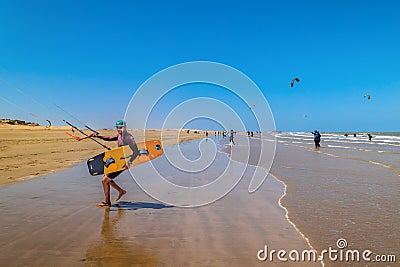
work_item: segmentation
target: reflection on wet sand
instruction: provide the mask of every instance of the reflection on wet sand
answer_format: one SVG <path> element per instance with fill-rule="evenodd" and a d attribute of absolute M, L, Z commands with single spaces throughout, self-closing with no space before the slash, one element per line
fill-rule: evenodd
<path fill-rule="evenodd" d="M 308 244 L 287 221 L 278 202 L 284 191 L 283 184 L 272 178 L 266 180 L 257 192 L 249 195 L 248 188 L 252 173 L 251 168 L 245 173 L 241 182 L 227 195 L 211 205 L 191 209 L 173 208 L 155 202 L 129 177 L 129 173 L 124 173 L 118 178 L 122 186 L 129 192 L 125 199 L 133 198 L 141 202 L 125 201 L 106 209 L 97 208 L 94 203 L 103 196 L 99 181 L 88 174 L 86 164 L 82 163 L 68 170 L 6 187 L 0 188 L 0 199 L 2 211 L 2 217 L 0 221 L 0 262 L 10 266 L 184 266 L 255 266 L 260 263 L 255 254 L 266 245 L 270 245 L 274 249 L 309 249 Z M 223 154 L 218 153 L 214 164 L 204 172 L 197 174 L 178 172 L 174 168 L 162 169 L 166 177 L 172 177 L 176 183 L 189 186 L 203 184 L 221 173 L 221 169 L 228 158 Z M 189 159 L 198 152 L 197 142 L 181 145 Z M 146 164 L 136 167 L 146 178 Z M 321 265 L 317 263 L 296 263 L 301 266 Z M 267 265 L 282 266 L 280 262 L 268 262 Z M 160 167 L 167 165 L 160 162 Z"/>
<path fill-rule="evenodd" d="M 152 203 L 145 203 L 141 202 L 137 203 L 131 202 L 121 202 L 115 206 L 118 209 L 114 209 L 114 206 L 110 208 L 104 208 L 104 216 L 101 231 L 101 238 L 100 240 L 89 245 L 87 251 L 85 259 L 87 266 L 157 266 L 159 261 L 157 255 L 153 254 L 149 248 L 147 248 L 142 244 L 138 245 L 130 236 L 124 236 L 120 231 L 124 216 L 126 212 L 143 208 L 158 209 L 169 207 L 162 204 Z"/>

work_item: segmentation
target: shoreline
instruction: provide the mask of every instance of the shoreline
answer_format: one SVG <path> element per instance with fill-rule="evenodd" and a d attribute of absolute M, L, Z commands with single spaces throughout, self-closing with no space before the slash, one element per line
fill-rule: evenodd
<path fill-rule="evenodd" d="M 248 183 L 255 168 L 249 166 L 241 180 L 227 195 L 212 204 L 194 208 L 179 208 L 159 203 L 146 194 L 140 187 L 129 178 L 130 174 L 126 172 L 120 175 L 118 183 L 129 192 L 120 203 L 109 208 L 96 208 L 94 199 L 102 197 L 100 179 L 92 179 L 85 171 L 85 167 L 82 162 L 73 168 L 22 183 L 0 188 L 0 205 L 3 209 L 4 220 L 0 221 L 0 226 L 9 229 L 0 233 L 1 258 L 11 264 L 19 265 L 29 262 L 31 266 L 56 265 L 70 266 L 99 265 L 116 266 L 137 264 L 143 266 L 183 266 L 188 264 L 220 266 L 251 266 L 267 264 L 274 266 L 287 266 L 278 260 L 261 262 L 257 258 L 257 252 L 266 244 L 276 249 L 308 249 L 308 245 L 285 217 L 285 210 L 278 204 L 285 188 L 283 183 L 272 177 L 256 192 L 249 194 Z M 215 164 L 204 173 L 195 176 L 196 181 L 207 181 L 216 174 L 220 173 L 220 166 L 228 162 L 227 154 L 219 151 Z M 181 175 L 174 170 L 164 168 L 166 160 L 162 157 L 154 160 L 154 164 L 173 175 L 174 182 L 187 182 L 192 178 L 191 174 Z M 184 151 L 191 153 L 185 155 L 197 155 L 197 141 L 192 141 L 181 147 Z M 134 176 L 149 176 L 150 164 L 136 166 Z M 297 262 L 295 266 L 322 266 L 317 262 Z M 233 161 L 233 165 L 245 165 Z M 40 216 L 35 212 L 40 207 Z M 175 226 L 179 219 L 179 227 Z"/>
<path fill-rule="evenodd" d="M 367 150 L 353 147 L 359 144 L 354 144 L 347 149 L 326 146 L 322 146 L 320 151 L 312 150 L 313 144 L 308 144 L 306 140 L 301 143 L 294 139 L 279 143 L 279 147 L 271 173 L 275 174 L 287 183 L 288 195 L 281 201 L 289 210 L 293 221 L 306 235 L 319 251 L 331 247 L 335 248 L 337 240 L 345 238 L 351 247 L 361 250 L 370 249 L 376 254 L 380 253 L 395 254 L 399 253 L 399 246 L 394 243 L 390 237 L 394 233 L 398 234 L 399 224 L 394 221 L 398 211 L 393 210 L 392 203 L 399 203 L 399 198 L 395 191 L 398 187 L 397 178 L 399 173 L 397 165 L 393 165 L 395 158 L 392 153 L 384 154 L 380 153 L 376 150 Z M 324 262 L 330 266 L 337 266 L 332 262 Z M 362 266 L 362 263 L 352 263 L 356 266 Z M 329 144 L 329 140 L 324 141 Z"/>
<path fill-rule="evenodd" d="M 232 152 L 232 164 L 248 164 L 245 174 L 231 192 L 211 205 L 194 209 L 160 206 L 162 211 L 157 210 L 159 203 L 147 195 L 130 179 L 119 179 L 129 193 L 119 206 L 112 206 L 111 211 L 135 213 L 122 221 L 126 222 L 126 234 L 149 249 L 158 248 L 161 252 L 151 253 L 171 265 L 178 261 L 184 263 L 187 258 L 178 256 L 171 245 L 183 252 L 189 249 L 188 259 L 216 259 L 217 265 L 223 265 L 221 259 L 226 260 L 228 255 L 218 250 L 230 248 L 237 253 L 236 258 L 227 261 L 239 265 L 255 258 L 253 254 L 265 244 L 274 249 L 314 249 L 320 252 L 331 247 L 335 249 L 338 238 L 345 238 L 349 243 L 349 249 L 369 249 L 376 253 L 399 253 L 399 246 L 395 242 L 399 234 L 399 224 L 394 220 L 398 213 L 392 203 L 399 203 L 397 176 L 387 167 L 378 165 L 372 162 L 391 162 L 394 158 L 373 152 L 358 150 L 350 156 L 358 155 L 361 160 L 355 161 L 341 155 L 346 151 L 336 148 L 322 147 L 320 151 L 314 151 L 310 145 L 293 142 L 277 144 L 275 157 L 267 178 L 257 191 L 250 194 L 248 188 L 257 167 L 264 172 L 268 166 L 265 156 L 258 153 L 260 142 L 264 142 L 262 150 L 269 151 L 272 144 L 270 136 L 248 138 L 244 135 L 237 135 L 236 146 L 226 145 L 228 138 L 211 137 L 217 144 L 216 166 L 195 175 L 189 175 L 167 167 L 164 156 L 153 161 L 171 181 L 183 186 L 194 186 L 203 184 L 220 172 Z M 45 207 L 49 201 L 58 205 L 60 212 L 86 205 L 86 211 L 94 215 L 93 198 L 102 197 L 98 179 L 93 179 L 86 173 L 85 164 L 82 162 L 67 170 L 3 188 L 0 201 L 5 217 L 3 224 L 18 226 L 22 222 L 15 222 L 15 217 L 30 220 L 36 215 L 23 215 L 25 208 L 27 213 L 34 204 L 45 213 L 52 207 Z M 199 156 L 198 144 L 201 140 L 194 140 L 181 147 L 183 154 L 193 160 Z M 136 177 L 148 178 L 152 176 L 143 164 L 133 169 Z M 335 263 L 326 258 L 321 261 L 314 262 L 320 266 L 340 266 L 340 262 Z M 177 217 L 187 227 L 170 232 Z M 92 251 L 86 259 L 100 260 L 103 256 Z M 130 229 L 128 225 L 136 224 L 141 221 L 139 229 Z M 253 161 L 261 159 L 262 166 L 254 166 Z M 248 159 L 244 153 L 250 146 L 251 152 Z M 364 262 L 351 262 L 355 266 L 363 266 Z M 374 160 L 365 160 L 377 155 L 381 157 Z M 132 250 L 129 241 L 124 249 Z M 195 249 L 200 249 L 200 255 L 194 254 Z M 246 248 L 243 253 L 237 245 Z M 114 228 L 117 224 L 111 223 L 109 228 Z M 2 236 L 9 238 L 7 231 Z M 136 209 L 144 210 L 136 214 Z M 212 228 L 210 234 L 203 235 Z M 88 195 L 82 196 L 82 190 Z M 116 262 L 118 257 L 112 254 Z M 167 194 L 175 195 L 172 191 Z M 64 199 L 68 199 L 67 206 Z"/>
<path fill-rule="evenodd" d="M 272 177 L 280 182 L 284 185 L 284 191 L 283 195 L 279 198 L 279 205 L 284 211 L 285 209 L 285 216 L 287 220 L 295 229 L 307 243 L 310 249 L 313 250 L 318 251 L 312 246 L 309 236 L 308 238 L 290 218 L 289 213 L 288 207 L 287 209 L 282 202 L 285 197 L 286 195 L 287 197 L 287 184 L 282 180 L 275 175 L 271 173 L 270 173 Z M 325 264 L 323 260 L 324 259 L 320 260 L 319 261 L 323 267 L 325 266 Z"/>
<path fill-rule="evenodd" d="M 396 219 L 398 212 L 394 203 L 399 203 L 398 188 L 399 166 L 397 156 L 399 152 L 382 153 L 377 149 L 364 149 L 357 143 L 347 149 L 341 149 L 328 146 L 329 140 L 323 141 L 328 144 L 322 146 L 320 151 L 315 151 L 312 143 L 307 140 L 300 142 L 295 138 L 283 140 L 277 137 L 277 147 L 275 157 L 269 173 L 273 177 L 284 184 L 286 193 L 279 200 L 280 206 L 287 211 L 288 220 L 304 238 L 310 246 L 320 252 L 331 247 L 335 249 L 338 241 L 344 238 L 349 242 L 349 247 L 361 250 L 369 249 L 376 254 L 396 255 L 400 252 L 398 244 L 394 241 L 399 234 L 400 225 Z M 265 142 L 272 141 L 267 136 L 249 138 L 250 146 L 258 148 L 262 139 L 265 147 Z M 326 258 L 320 263 L 324 266 L 340 266 L 340 263 L 335 263 Z M 260 159 L 255 148 L 256 157 L 245 159 L 246 163 L 252 165 L 252 161 Z M 362 262 L 353 262 L 354 266 L 364 266 Z"/>
<path fill-rule="evenodd" d="M 283 185 L 283 190 L 282 194 L 278 200 L 278 204 L 281 209 L 284 210 L 285 214 L 285 218 L 289 224 L 293 226 L 293 227 L 296 231 L 304 240 L 307 244 L 311 250 L 316 250 L 312 245 L 310 240 L 299 228 L 290 218 L 289 214 L 289 210 L 283 205 L 282 201 L 287 195 L 287 184 L 281 179 L 270 171 L 271 170 L 267 171 L 265 167 L 261 166 L 254 165 L 247 161 L 247 165 L 252 166 L 256 168 L 258 167 L 263 169 L 266 173 L 272 177 L 270 178 L 275 179 L 275 180 Z M 223 151 L 223 148 L 218 151 L 227 155 L 226 156 L 230 158 L 230 154 L 227 152 Z M 318 260 L 322 267 L 326 266 L 323 260 Z M 239 163 L 244 164 L 243 162 L 232 159 L 230 160 L 235 161 Z M 228 144 L 225 144 L 224 147 L 227 148 Z M 251 138 L 257 139 L 257 137 L 248 137 Z"/>

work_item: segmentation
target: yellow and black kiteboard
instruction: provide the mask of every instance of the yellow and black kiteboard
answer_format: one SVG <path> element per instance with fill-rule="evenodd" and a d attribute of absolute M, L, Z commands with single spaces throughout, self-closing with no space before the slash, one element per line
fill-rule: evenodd
<path fill-rule="evenodd" d="M 132 151 L 129 146 L 122 146 L 117 148 L 109 150 L 87 160 L 88 169 L 90 174 L 94 176 L 95 175 L 106 174 L 124 170 L 124 166 L 131 157 Z M 130 165 L 131 168 L 138 165 L 152 160 L 162 155 L 163 151 L 160 140 L 152 140 L 149 141 L 137 143 L 139 154 Z"/>

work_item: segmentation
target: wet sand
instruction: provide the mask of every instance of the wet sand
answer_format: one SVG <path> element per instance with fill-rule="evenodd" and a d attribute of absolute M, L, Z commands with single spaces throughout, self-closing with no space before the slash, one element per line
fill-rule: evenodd
<path fill-rule="evenodd" d="M 321 151 L 314 151 L 312 143 L 299 143 L 297 139 L 292 142 L 286 140 L 278 143 L 274 162 L 271 169 L 271 174 L 285 183 L 287 187 L 287 194 L 282 200 L 282 204 L 289 210 L 289 218 L 310 241 L 311 245 L 319 251 L 330 248 L 337 249 L 336 241 L 341 238 L 345 238 L 348 244 L 347 249 L 371 250 L 374 254 L 397 255 L 397 263 L 383 263 L 351 262 L 351 263 L 324 261 L 326 266 L 393 266 L 398 263 L 400 255 L 400 193 L 400 180 L 398 174 L 398 159 L 391 153 L 387 155 L 363 150 L 350 149 L 346 151 L 342 149 L 322 146 Z M 249 164 L 257 164 L 259 156 L 258 148 L 263 140 L 269 144 L 273 137 L 265 135 L 261 138 L 250 138 L 250 146 L 254 147 L 252 157 L 246 159 Z"/>
<path fill-rule="evenodd" d="M 0 224 L 0 260 L 11 266 L 264 266 L 321 266 L 321 263 L 303 263 L 270 261 L 262 262 L 257 259 L 257 252 L 266 245 L 271 249 L 300 250 L 314 248 L 320 252 L 324 249 L 337 249 L 336 241 L 340 238 L 346 238 L 349 249 L 370 250 L 375 254 L 394 254 L 399 256 L 400 210 L 399 178 L 395 169 L 371 163 L 371 153 L 367 156 L 351 154 L 351 159 L 342 155 L 343 151 L 324 147 L 318 152 L 303 144 L 278 143 L 270 174 L 258 190 L 249 194 L 249 186 L 255 167 L 248 166 L 241 181 L 229 194 L 211 204 L 196 208 L 181 208 L 156 201 L 141 190 L 127 171 L 116 179 L 129 192 L 119 204 L 109 208 L 98 208 L 94 205 L 104 198 L 99 177 L 91 177 L 87 172 L 84 162 L 64 171 L 44 176 L 20 183 L 0 188 L 0 206 L 2 213 Z M 180 171 L 168 166 L 165 155 L 152 162 L 168 180 L 183 186 L 201 185 L 223 172 L 228 160 L 226 152 L 234 159 L 233 166 L 240 167 L 242 163 L 257 164 L 268 170 L 270 159 L 268 153 L 261 155 L 261 143 L 265 151 L 273 151 L 272 137 L 266 135 L 261 138 L 237 135 L 235 146 L 228 146 L 216 155 L 215 162 L 203 172 L 195 173 Z M 395 266 L 399 263 L 344 262 L 324 260 L 325 266 Z M 201 154 L 198 148 L 198 141 L 179 144 L 186 158 L 194 160 Z M 149 163 L 133 168 L 135 177 L 150 178 Z M 375 162 L 386 162 L 384 158 L 376 158 Z M 219 142 L 226 143 L 227 139 L 217 138 Z M 226 175 L 233 177 L 237 174 L 232 171 Z M 246 152 L 250 146 L 250 154 L 248 158 Z M 112 190 L 112 198 L 117 195 Z M 175 194 L 171 191 L 165 194 Z"/>
<path fill-rule="evenodd" d="M 0 171 L 1 175 L 0 180 L 0 186 L 11 184 L 34 178 L 42 175 L 66 169 L 77 164 L 90 157 L 103 152 L 104 150 L 101 146 L 90 140 L 77 141 L 66 134 L 66 131 L 72 132 L 70 127 L 51 127 L 49 130 L 44 127 L 20 126 L 0 125 Z M 158 130 L 148 130 L 145 132 L 138 130 L 129 131 L 134 135 L 136 141 L 140 142 L 145 140 L 162 139 L 164 145 L 170 145 L 191 140 L 195 140 L 203 137 L 204 135 L 191 133 L 187 134 L 186 131 L 171 130 L 167 130 L 162 133 Z M 99 131 L 101 135 L 116 135 L 116 130 L 106 130 L 104 131 Z M 117 142 L 102 142 L 111 147 L 115 147 Z M 83 137 L 82 134 L 75 132 L 73 134 Z"/>
<path fill-rule="evenodd" d="M 307 151 L 298 147 L 278 146 L 276 161 L 271 171 L 288 184 L 288 195 L 282 203 L 291 211 L 291 217 L 298 227 L 303 230 L 310 238 L 318 249 L 322 250 L 330 246 L 335 247 L 336 239 L 345 238 L 349 245 L 349 249 L 370 250 L 377 254 L 395 254 L 400 255 L 400 220 L 400 193 L 400 180 L 396 173 L 387 168 L 360 160 L 353 160 L 324 154 L 322 148 L 320 153 Z M 327 266 L 341 266 L 341 263 L 332 263 Z M 351 266 L 365 266 L 365 262 L 358 265 L 354 264 Z M 291 161 L 287 160 L 289 152 Z M 383 262 L 381 266 L 387 266 Z"/>
<path fill-rule="evenodd" d="M 247 168 L 241 181 L 228 195 L 212 204 L 196 208 L 180 208 L 158 202 L 143 192 L 133 180 L 129 172 L 125 172 L 117 178 L 118 183 L 128 191 L 118 206 L 114 205 L 110 208 L 99 208 L 94 205 L 104 198 L 99 177 L 91 177 L 86 170 L 85 163 L 80 163 L 73 168 L 27 181 L 0 188 L 0 207 L 2 211 L 2 218 L 0 222 L 0 262 L 7 262 L 8 266 L 266 266 L 322 266 L 318 263 L 269 262 L 260 262 L 257 258 L 257 252 L 266 245 L 271 249 L 309 249 L 309 245 L 294 227 L 286 219 L 284 209 L 278 205 L 284 191 L 284 185 L 272 177 L 269 177 L 256 193 L 249 194 L 248 189 L 251 176 L 254 171 L 253 167 Z M 207 169 L 207 174 L 176 173 L 173 169 L 164 171 L 166 175 L 178 183 L 190 184 L 189 179 L 199 179 L 193 183 L 207 181 L 209 175 L 218 174 L 221 170 L 217 167 L 226 164 L 227 155 L 219 152 L 214 164 Z M 181 145 L 186 154 L 198 153 L 198 140 Z M 149 162 L 134 168 L 136 175 L 146 175 Z M 165 156 L 152 161 L 162 167 L 165 163 Z M 241 163 L 233 163 L 240 167 Z M 235 173 L 227 173 L 233 177 Z M 111 197 L 115 197 L 114 190 Z"/>

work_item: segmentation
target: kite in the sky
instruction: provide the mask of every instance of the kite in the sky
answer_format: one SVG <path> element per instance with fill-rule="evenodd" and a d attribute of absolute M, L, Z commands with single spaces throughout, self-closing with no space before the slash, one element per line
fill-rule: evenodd
<path fill-rule="evenodd" d="M 291 82 L 291 87 L 295 86 L 294 85 L 295 80 L 296 82 L 300 82 L 300 79 L 298 78 L 294 78 Z"/>
<path fill-rule="evenodd" d="M 369 94 L 365 94 L 364 97 L 364 98 L 371 99 L 371 96 Z"/>

